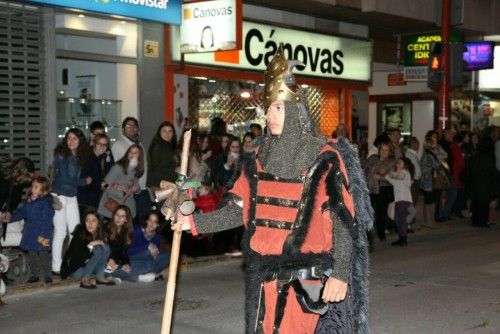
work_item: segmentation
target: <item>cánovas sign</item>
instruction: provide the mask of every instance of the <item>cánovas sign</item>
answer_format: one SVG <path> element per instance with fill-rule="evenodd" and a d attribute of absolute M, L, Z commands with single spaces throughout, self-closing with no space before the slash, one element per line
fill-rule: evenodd
<path fill-rule="evenodd" d="M 182 0 L 31 0 L 29 1 L 45 4 L 70 8 L 75 8 L 108 14 L 119 15 L 148 20 L 180 25 L 181 23 L 181 10 Z"/>
<path fill-rule="evenodd" d="M 237 51 L 234 57 L 218 57 L 218 53 L 192 54 L 185 54 L 184 59 L 185 63 L 201 64 L 211 66 L 219 66 L 253 70 L 259 71 L 264 70 L 272 58 L 280 44 L 283 45 L 285 56 L 289 59 L 296 59 L 305 65 L 296 67 L 302 75 L 335 79 L 363 81 L 371 81 L 372 41 L 333 36 L 248 22 L 243 22 L 243 50 Z M 178 42 L 179 30 L 172 28 L 172 58 L 175 62 L 180 60 L 180 54 Z"/>
<path fill-rule="evenodd" d="M 263 62 L 267 66 L 276 52 L 279 45 L 278 43 L 282 43 L 286 59 L 294 59 L 302 62 L 304 66 L 300 65 L 296 67 L 300 71 L 304 71 L 309 67 L 312 72 L 319 72 L 323 74 L 330 74 L 341 75 L 344 70 L 344 62 L 343 64 L 344 53 L 340 50 L 331 50 L 326 48 L 322 49 L 317 47 L 305 46 L 301 44 L 293 45 L 287 42 L 277 42 L 271 39 L 266 41 L 260 30 L 253 28 L 248 31 L 245 37 L 244 46 L 245 55 L 249 63 L 254 66 L 258 66 Z M 271 37 L 276 30 L 272 29 L 270 35 Z"/>

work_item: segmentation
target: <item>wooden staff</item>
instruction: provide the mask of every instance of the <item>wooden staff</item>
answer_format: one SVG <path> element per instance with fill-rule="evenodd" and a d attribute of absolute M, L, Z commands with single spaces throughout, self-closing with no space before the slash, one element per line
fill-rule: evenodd
<path fill-rule="evenodd" d="M 169 271 L 166 292 L 165 303 L 162 322 L 161 334 L 169 334 L 170 332 L 173 312 L 174 296 L 175 298 L 176 280 L 180 249 L 180 245 L 182 233 L 182 228 L 181 226 L 173 232 L 173 238 L 171 250 Z M 189 156 L 189 150 L 191 138 L 191 130 L 189 130 L 184 133 L 181 160 L 180 173 L 181 177 L 187 177 L 187 168 Z M 174 222 L 177 219 L 178 207 L 173 218 Z"/>

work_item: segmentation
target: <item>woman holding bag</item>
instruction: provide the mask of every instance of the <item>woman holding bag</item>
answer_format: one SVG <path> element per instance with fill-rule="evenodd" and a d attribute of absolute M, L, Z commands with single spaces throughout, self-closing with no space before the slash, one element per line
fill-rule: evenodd
<path fill-rule="evenodd" d="M 126 205 L 130 210 L 134 217 L 136 213 L 136 208 L 133 194 L 140 190 L 138 179 L 144 174 L 144 152 L 140 145 L 134 144 L 128 148 L 125 154 L 111 169 L 104 179 L 104 183 L 105 190 L 99 204 L 98 213 L 107 218 L 111 218 L 114 210 L 120 205 Z"/>

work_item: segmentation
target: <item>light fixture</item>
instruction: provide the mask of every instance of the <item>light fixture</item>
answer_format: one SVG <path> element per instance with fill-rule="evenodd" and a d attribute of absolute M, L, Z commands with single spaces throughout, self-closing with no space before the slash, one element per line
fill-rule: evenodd
<path fill-rule="evenodd" d="M 266 84 L 262 83 L 257 84 L 261 87 L 266 86 L 264 85 Z"/>
<path fill-rule="evenodd" d="M 241 97 L 247 99 L 251 97 L 251 96 L 250 92 L 246 91 L 242 91 L 240 94 Z"/>
<path fill-rule="evenodd" d="M 83 14 L 79 14 L 78 17 L 81 18 L 85 18 L 85 15 Z"/>
<path fill-rule="evenodd" d="M 310 86 L 306 84 L 302 84 L 301 87 L 303 88 L 307 88 Z"/>
<path fill-rule="evenodd" d="M 195 76 L 192 78 L 200 80 L 208 80 L 208 78 L 207 77 L 199 76 Z"/>
<path fill-rule="evenodd" d="M 208 81 L 208 82 L 213 83 L 217 82 L 215 81 L 217 80 L 211 79 L 209 80 Z"/>

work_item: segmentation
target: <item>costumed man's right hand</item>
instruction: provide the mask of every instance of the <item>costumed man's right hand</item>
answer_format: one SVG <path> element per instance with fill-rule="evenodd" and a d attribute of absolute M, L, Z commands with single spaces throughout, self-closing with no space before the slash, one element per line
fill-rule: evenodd
<path fill-rule="evenodd" d="M 339 302 L 344 300 L 347 294 L 348 284 L 338 279 L 333 277 L 329 277 L 325 284 L 323 291 L 322 298 L 324 302 Z"/>
<path fill-rule="evenodd" d="M 176 230 L 190 230 L 191 228 L 191 224 L 193 221 L 193 216 L 192 214 L 188 215 L 183 215 L 183 214 L 179 212 L 177 216 L 177 219 L 176 223 L 172 224 L 171 229 L 175 231 Z"/>

